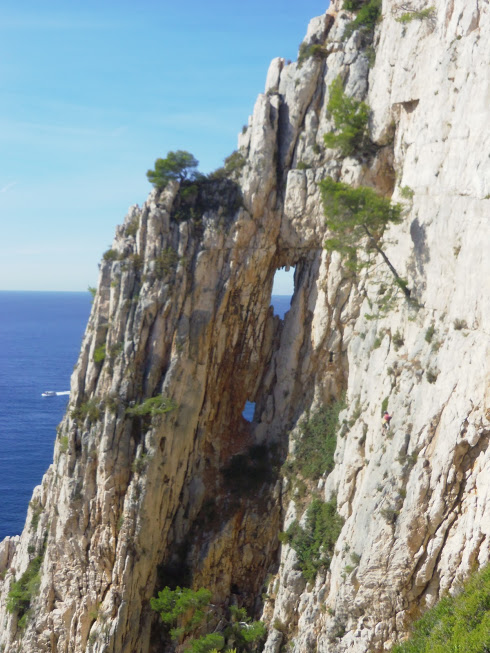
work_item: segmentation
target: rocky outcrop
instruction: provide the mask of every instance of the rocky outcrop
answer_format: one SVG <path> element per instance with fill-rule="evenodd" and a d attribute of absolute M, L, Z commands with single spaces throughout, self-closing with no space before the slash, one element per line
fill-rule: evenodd
<path fill-rule="evenodd" d="M 166 645 L 148 601 L 161 586 L 176 583 L 210 587 L 218 608 L 234 601 L 256 612 L 262 608 L 261 593 L 267 575 L 273 572 L 263 613 L 270 629 L 265 651 L 278 651 L 287 640 L 295 651 L 383 651 L 404 634 L 415 615 L 465 578 L 473 567 L 488 562 L 490 521 L 487 503 L 489 461 L 489 265 L 486 254 L 490 184 L 488 145 L 487 5 L 454 1 L 449 8 L 439 2 L 430 18 L 397 22 L 406 8 L 386 2 L 371 48 L 359 31 L 342 41 L 343 30 L 353 17 L 334 3 L 325 16 L 312 20 L 304 45 L 321 45 L 321 56 L 307 57 L 300 65 L 274 59 L 247 128 L 238 141 L 245 166 L 232 178 L 203 182 L 192 214 L 181 201 L 177 182 L 151 194 L 142 208 L 132 206 L 101 266 L 98 290 L 71 386 L 72 401 L 58 434 L 53 463 L 33 497 L 23 535 L 4 542 L 0 548 L 2 644 L 8 652 L 141 652 L 163 650 Z M 329 569 L 308 586 L 297 569 L 296 553 L 286 543 L 279 550 L 278 533 L 305 509 L 291 497 L 279 471 L 305 413 L 338 397 L 345 391 L 347 402 L 333 470 L 317 487 L 326 499 L 335 494 L 344 525 Z M 405 205 L 403 223 L 390 229 L 387 253 L 411 288 L 410 303 L 400 293 L 387 302 L 391 280 L 381 264 L 355 280 L 323 246 L 327 231 L 317 183 L 327 175 L 354 184 L 369 184 Z M 326 111 L 329 85 L 340 74 L 347 93 L 371 105 L 370 134 L 375 146 L 368 158 L 345 158 L 323 146 L 323 134 L 333 128 Z M 5 611 L 8 591 L 40 559 L 39 587 L 20 629 L 21 610 Z M 273 315 L 270 300 L 274 273 L 280 266 L 296 266 L 292 305 L 283 322 Z M 394 415 L 390 433 L 381 431 L 380 408 L 384 403 Z M 256 403 L 252 423 L 241 417 L 246 400 Z"/>

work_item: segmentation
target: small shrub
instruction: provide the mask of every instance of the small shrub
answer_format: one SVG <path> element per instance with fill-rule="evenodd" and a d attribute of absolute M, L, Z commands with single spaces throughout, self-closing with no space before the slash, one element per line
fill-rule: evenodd
<path fill-rule="evenodd" d="M 73 409 L 70 413 L 71 419 L 83 419 L 88 418 L 92 422 L 97 421 L 100 417 L 101 412 L 99 407 L 95 398 L 93 398 L 81 404 L 81 405 Z"/>
<path fill-rule="evenodd" d="M 425 335 L 425 339 L 427 343 L 431 343 L 434 335 L 435 333 L 435 326 L 433 322 L 428 328 L 426 331 Z"/>
<path fill-rule="evenodd" d="M 92 304 L 93 302 L 94 301 L 97 290 L 97 288 L 89 286 L 88 285 L 88 290 L 92 297 Z"/>
<path fill-rule="evenodd" d="M 103 256 L 103 260 L 112 262 L 113 261 L 119 260 L 119 255 L 117 251 L 113 249 L 109 249 L 104 252 Z"/>
<path fill-rule="evenodd" d="M 319 44 L 312 44 L 308 45 L 304 42 L 299 46 L 298 61 L 299 69 L 308 58 L 314 58 L 318 60 L 326 58 L 327 54 L 325 47 Z"/>
<path fill-rule="evenodd" d="M 95 363 L 99 363 L 104 361 L 106 356 L 106 347 L 105 343 L 98 347 L 94 350 L 93 359 Z"/>
<path fill-rule="evenodd" d="M 140 475 L 145 469 L 150 459 L 148 453 L 142 453 L 133 461 L 132 468 L 133 473 Z"/>
<path fill-rule="evenodd" d="M 397 330 L 393 336 L 392 335 L 392 340 L 394 347 L 395 351 L 399 351 L 398 350 L 404 343 L 404 339 L 403 337 L 398 330 Z"/>
<path fill-rule="evenodd" d="M 311 166 L 303 161 L 299 161 L 296 166 L 296 169 L 303 171 L 309 169 L 310 169 Z"/>
<path fill-rule="evenodd" d="M 66 436 L 61 436 L 59 442 L 60 442 L 59 446 L 59 450 L 62 454 L 67 452 L 69 444 L 69 440 L 68 436 L 64 435 Z"/>
<path fill-rule="evenodd" d="M 163 280 L 170 272 L 174 270 L 177 265 L 179 258 L 177 252 L 171 247 L 167 247 L 154 261 L 154 269 L 155 275 L 158 279 Z"/>
<path fill-rule="evenodd" d="M 378 335 L 374 341 L 373 346 L 373 350 L 374 350 L 380 347 L 382 342 L 382 338 L 379 336 Z"/>
<path fill-rule="evenodd" d="M 243 155 L 236 150 L 231 154 L 225 158 L 224 163 L 224 169 L 227 176 L 230 176 L 241 171 L 245 165 L 246 161 Z"/>
<path fill-rule="evenodd" d="M 435 8 L 432 6 L 419 11 L 413 11 L 405 12 L 396 19 L 398 23 L 407 24 L 415 20 L 421 20 L 434 19 L 435 15 Z"/>
<path fill-rule="evenodd" d="M 31 604 L 39 589 L 40 581 L 40 570 L 43 557 L 37 555 L 29 564 L 26 570 L 18 581 L 13 582 L 7 596 L 6 608 L 8 612 L 12 614 L 16 613 L 19 619 L 19 627 L 25 627 L 27 622 L 28 614 Z"/>
<path fill-rule="evenodd" d="M 275 617 L 273 624 L 273 628 L 281 633 L 286 636 L 288 635 L 289 629 L 287 625 L 279 619 Z"/>
<path fill-rule="evenodd" d="M 334 457 L 337 441 L 338 419 L 339 413 L 344 407 L 343 401 L 338 401 L 329 406 L 323 406 L 300 425 L 300 433 L 296 441 L 295 454 L 293 465 L 293 471 L 305 478 L 316 480 L 325 473 L 329 473 L 334 468 Z"/>
<path fill-rule="evenodd" d="M 32 530 L 36 530 L 39 523 L 40 517 L 43 511 L 41 504 L 37 501 L 30 501 L 29 505 L 32 511 L 32 516 L 30 526 Z"/>
<path fill-rule="evenodd" d="M 140 254 L 134 253 L 130 255 L 129 259 L 132 264 L 135 271 L 139 271 L 143 268 L 144 260 L 142 255 Z"/>
<path fill-rule="evenodd" d="M 327 148 L 339 148 L 343 157 L 358 153 L 362 153 L 370 142 L 367 137 L 368 129 L 369 108 L 367 104 L 350 97 L 344 93 L 342 80 L 339 75 L 329 87 L 329 100 L 327 106 L 328 114 L 332 117 L 336 133 L 328 133 L 324 135 L 324 142 Z"/>
<path fill-rule="evenodd" d="M 383 517 L 388 523 L 393 525 L 395 524 L 399 514 L 399 511 L 392 507 L 383 508 L 380 512 Z"/>
<path fill-rule="evenodd" d="M 171 399 L 166 398 L 161 395 L 147 399 L 143 402 L 132 407 L 127 408 L 126 413 L 131 416 L 152 416 L 161 415 L 169 412 L 176 408 L 176 403 Z"/>
<path fill-rule="evenodd" d="M 352 12 L 356 12 L 361 8 L 365 1 L 366 0 L 344 0 L 343 7 L 344 10 Z"/>
<path fill-rule="evenodd" d="M 353 564 L 357 566 L 360 563 L 361 557 L 362 556 L 354 552 L 353 551 L 350 555 L 351 560 L 353 563 Z"/>
<path fill-rule="evenodd" d="M 337 513 L 335 499 L 324 503 L 318 499 L 314 499 L 307 510 L 305 529 L 300 526 L 298 521 L 293 522 L 286 532 L 287 540 L 296 552 L 298 559 L 298 565 L 307 581 L 313 581 L 318 571 L 323 568 L 328 570 L 337 539 L 340 534 L 344 521 L 342 517 Z"/>
<path fill-rule="evenodd" d="M 134 216 L 127 226 L 125 230 L 125 235 L 129 237 L 133 237 L 136 236 L 139 226 L 139 218 L 138 216 Z"/>
<path fill-rule="evenodd" d="M 436 382 L 438 377 L 438 372 L 434 370 L 430 369 L 429 368 L 426 372 L 426 378 L 429 383 L 432 384 Z"/>
<path fill-rule="evenodd" d="M 389 396 L 388 396 L 384 398 L 381 405 L 381 414 L 383 415 L 388 408 L 389 398 Z"/>
<path fill-rule="evenodd" d="M 381 17 L 381 0 L 370 0 L 364 3 L 356 2 L 351 4 L 356 4 L 358 8 L 353 10 L 358 12 L 356 18 L 346 26 L 343 37 L 345 39 L 349 38 L 353 33 L 355 31 L 360 29 L 366 36 L 370 37 L 374 31 L 374 27 Z"/>
<path fill-rule="evenodd" d="M 412 200 L 414 195 L 414 191 L 408 186 L 405 186 L 400 189 L 400 193 L 401 197 L 408 200 Z"/>
<path fill-rule="evenodd" d="M 490 614 L 490 565 L 487 565 L 468 580 L 464 585 L 461 591 L 452 596 L 442 598 L 434 607 L 429 610 L 413 625 L 411 637 L 405 642 L 397 645 L 392 649 L 393 653 L 446 653 L 459 651 L 467 653 L 485 653 L 489 650 Z"/>
<path fill-rule="evenodd" d="M 119 343 L 115 343 L 110 347 L 109 352 L 109 356 L 112 360 L 116 358 L 122 353 L 124 349 L 124 344 L 121 342 L 117 342 Z"/>
<path fill-rule="evenodd" d="M 468 329 L 466 320 L 459 319 L 455 319 L 453 323 L 453 328 L 456 330 Z"/>

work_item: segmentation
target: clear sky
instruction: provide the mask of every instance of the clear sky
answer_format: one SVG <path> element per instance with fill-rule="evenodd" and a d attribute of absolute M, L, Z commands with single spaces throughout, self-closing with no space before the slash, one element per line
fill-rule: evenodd
<path fill-rule="evenodd" d="M 157 158 L 174 149 L 190 150 L 200 162 L 199 170 L 206 173 L 220 166 L 224 158 L 236 148 L 238 134 L 251 113 L 257 94 L 263 91 L 269 61 L 277 55 L 294 60 L 310 19 L 325 12 L 329 0 L 207 0 L 142 0 L 26 1 L 2 0 L 0 11 L 0 151 L 0 290 L 83 290 L 97 283 L 99 259 L 111 244 L 117 223 L 121 223 L 130 205 L 143 202 L 151 188 L 145 174 Z M 276 284 L 275 293 L 288 292 Z"/>

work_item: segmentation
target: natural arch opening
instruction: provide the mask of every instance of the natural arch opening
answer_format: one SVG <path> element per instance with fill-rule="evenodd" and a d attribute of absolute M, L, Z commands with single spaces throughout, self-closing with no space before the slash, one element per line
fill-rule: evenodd
<path fill-rule="evenodd" d="M 246 401 L 245 406 L 243 410 L 242 415 L 247 422 L 252 422 L 254 417 L 255 409 L 255 402 Z"/>
<path fill-rule="evenodd" d="M 285 314 L 289 309 L 291 304 L 291 300 L 294 293 L 294 282 L 295 266 L 285 266 L 275 271 L 271 300 L 271 304 L 274 310 L 274 315 L 278 315 L 282 320 Z"/>

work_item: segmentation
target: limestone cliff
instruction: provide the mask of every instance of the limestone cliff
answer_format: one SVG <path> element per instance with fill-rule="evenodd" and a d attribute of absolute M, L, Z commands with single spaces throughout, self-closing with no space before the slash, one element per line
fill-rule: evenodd
<path fill-rule="evenodd" d="M 404 634 L 415 615 L 489 559 L 490 517 L 488 499 L 490 416 L 489 394 L 490 266 L 488 261 L 490 193 L 490 72 L 488 64 L 489 8 L 482 0 L 438 2 L 430 13 L 401 23 L 396 19 L 427 8 L 385 1 L 372 38 L 355 29 L 347 40 L 341 37 L 354 16 L 333 3 L 327 14 L 311 21 L 305 43 L 322 47 L 300 64 L 274 60 L 246 131 L 238 139 L 244 165 L 227 178 L 206 182 L 189 210 L 174 181 L 163 192 L 153 191 L 141 209 L 133 206 L 101 264 L 99 286 L 71 386 L 71 404 L 59 430 L 53 463 L 33 496 L 24 533 L 0 544 L 0 641 L 6 652 L 144 653 L 166 648 L 148 599 L 171 582 L 210 587 L 218 607 L 233 600 L 263 614 L 270 628 L 265 650 L 276 653 L 288 641 L 294 651 L 383 651 Z M 339 512 L 345 520 L 330 567 L 308 586 L 297 568 L 296 552 L 286 544 L 279 549 L 278 533 L 303 511 L 305 503 L 293 500 L 280 471 L 304 415 L 347 393 L 333 471 L 317 487 L 326 500 L 336 493 Z M 404 222 L 390 229 L 387 253 L 412 290 L 410 303 L 399 292 L 386 308 L 385 293 L 391 279 L 382 264 L 355 279 L 323 246 L 327 233 L 318 184 L 327 175 L 351 184 L 366 184 L 404 204 Z M 340 74 L 346 93 L 370 105 L 370 136 L 374 145 L 369 157 L 345 158 L 323 145 L 323 135 L 333 127 L 326 111 L 329 86 Z M 40 564 L 40 586 L 20 629 L 18 613 L 5 611 L 13 580 Z M 273 315 L 269 304 L 275 270 L 296 265 L 294 297 L 283 322 Z M 380 418 L 383 401 L 394 415 L 390 434 L 382 433 Z M 256 401 L 253 423 L 242 418 L 245 401 Z M 268 597 L 263 607 L 261 593 L 269 573 Z"/>

